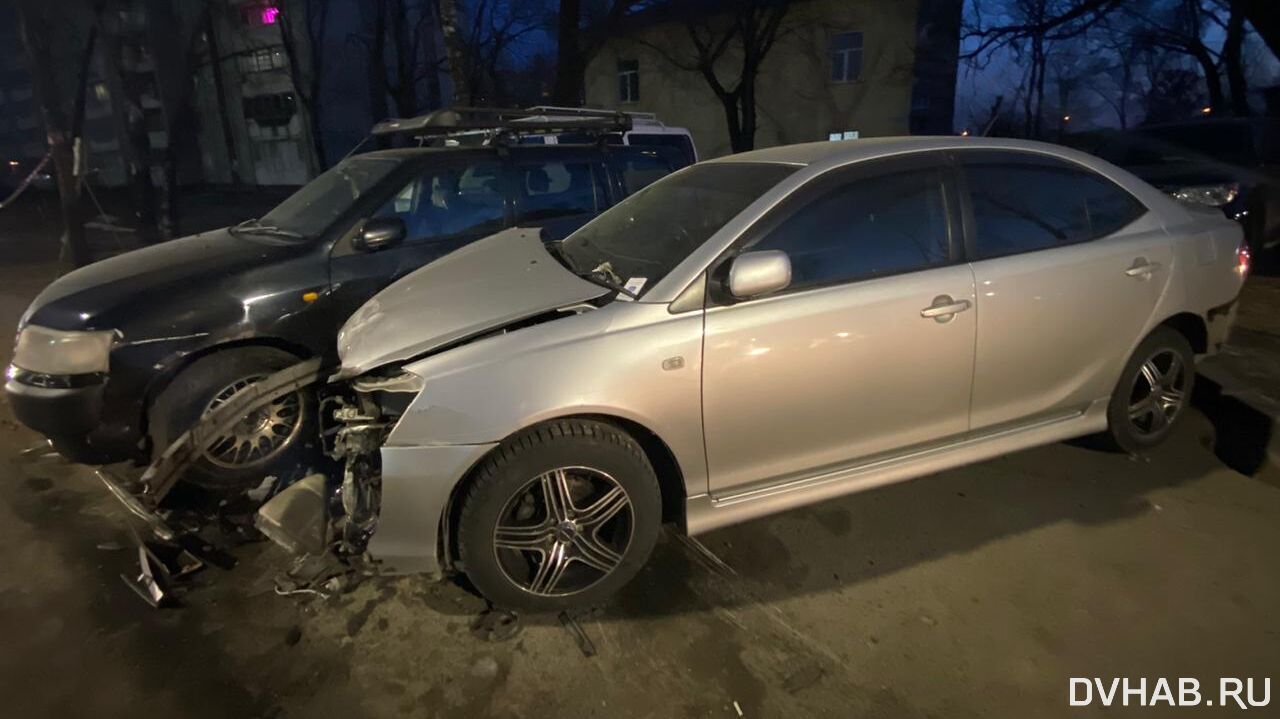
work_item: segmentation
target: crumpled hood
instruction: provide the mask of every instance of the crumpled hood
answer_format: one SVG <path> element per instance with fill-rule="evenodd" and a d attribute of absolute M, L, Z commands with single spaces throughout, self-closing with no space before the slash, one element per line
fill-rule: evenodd
<path fill-rule="evenodd" d="M 369 300 L 347 320 L 338 334 L 338 350 L 342 365 L 334 380 L 352 377 L 389 363 L 409 359 L 438 348 L 526 318 L 600 297 L 611 291 L 580 278 L 567 270 L 547 252 L 535 230 L 515 228 L 487 237 L 447 255 L 393 283 Z"/>

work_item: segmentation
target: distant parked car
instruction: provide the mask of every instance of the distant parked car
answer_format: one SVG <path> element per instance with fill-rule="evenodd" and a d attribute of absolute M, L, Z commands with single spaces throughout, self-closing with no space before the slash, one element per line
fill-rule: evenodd
<path fill-rule="evenodd" d="M 680 166 L 680 160 L 651 149 L 595 145 L 497 146 L 382 150 L 349 158 L 310 183 L 262 218 L 107 259 L 59 278 L 36 298 L 22 318 L 6 390 L 18 419 L 48 437 L 61 454 L 78 462 L 148 461 L 206 412 L 257 379 L 308 356 L 333 357 L 337 330 L 347 316 L 383 287 L 423 265 L 480 238 L 513 226 L 540 228 L 546 241 L 558 239 L 636 190 Z M 188 472 L 188 479 L 217 489 L 234 489 L 301 470 L 314 442 L 317 411 L 312 393 L 297 392 L 248 417 L 217 444 Z M 448 315 L 454 308 L 423 305 L 419 312 Z"/>
<path fill-rule="evenodd" d="M 771 148 L 697 164 L 650 185 L 559 243 L 545 245 L 532 233 L 512 229 L 442 258 L 382 291 L 348 320 L 339 335 L 340 371 L 362 411 L 343 413 L 344 501 L 312 502 L 312 512 L 331 513 L 333 531 L 316 532 L 315 513 L 296 524 L 394 572 L 461 570 L 490 601 L 508 606 L 552 611 L 600 601 L 637 574 L 667 519 L 691 534 L 1063 439 L 1099 432 L 1135 453 L 1158 445 L 1188 412 L 1197 356 L 1215 352 L 1227 336 L 1247 266 L 1240 226 L 1215 213 L 1193 211 L 1125 171 L 1087 154 L 1041 143 L 960 138 L 884 138 Z M 291 535 L 288 509 L 324 492 L 324 477 L 315 474 L 263 505 L 260 526 L 285 546 L 306 546 Z"/>
<path fill-rule="evenodd" d="M 1149 126 L 1126 132 L 1087 133 L 1070 139 L 1067 144 L 1092 153 L 1126 169 L 1178 199 L 1187 203 L 1219 208 L 1229 217 L 1242 223 L 1251 247 L 1258 256 L 1280 254 L 1280 121 L 1273 118 L 1224 118 Z"/>

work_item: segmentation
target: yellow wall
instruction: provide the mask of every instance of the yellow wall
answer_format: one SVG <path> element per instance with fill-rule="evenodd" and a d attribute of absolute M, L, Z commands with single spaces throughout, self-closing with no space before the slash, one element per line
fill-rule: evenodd
<path fill-rule="evenodd" d="M 826 139 L 831 131 L 858 130 L 861 137 L 907 134 L 918 0 L 804 0 L 793 5 L 784 23 L 784 33 L 765 60 L 757 84 L 757 148 Z M 610 40 L 589 65 L 586 75 L 586 104 L 591 107 L 655 112 L 665 124 L 688 127 L 703 159 L 731 153 L 724 108 L 701 74 L 678 67 L 669 58 L 691 65 L 694 54 L 684 25 L 679 21 L 640 28 Z M 831 83 L 828 50 L 831 34 L 860 30 L 864 35 L 862 78 L 850 83 Z M 640 76 L 640 102 L 619 103 L 617 69 L 618 59 L 638 60 Z M 731 88 L 741 74 L 738 54 L 722 58 L 716 69 L 723 84 Z"/>

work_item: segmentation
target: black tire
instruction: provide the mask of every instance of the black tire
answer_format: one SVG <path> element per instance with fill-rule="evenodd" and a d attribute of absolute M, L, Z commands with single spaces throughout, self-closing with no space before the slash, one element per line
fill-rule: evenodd
<path fill-rule="evenodd" d="M 1162 443 L 1186 413 L 1191 401 L 1195 378 L 1194 354 L 1187 338 L 1181 333 L 1169 327 L 1162 327 L 1156 329 L 1137 347 L 1124 369 L 1111 398 L 1107 412 L 1109 426 L 1108 435 L 1117 448 L 1135 454 Z M 1176 391 L 1178 402 L 1176 406 L 1156 399 L 1174 396 L 1166 392 L 1157 392 L 1148 378 L 1152 367 L 1168 391 Z M 1176 358 L 1181 371 L 1170 376 L 1172 358 Z M 1149 361 L 1153 363 L 1145 374 L 1144 367 Z M 1142 412 L 1138 417 L 1130 417 L 1136 412 Z"/>
<path fill-rule="evenodd" d="M 556 611 L 597 605 L 629 582 L 649 558 L 661 526 L 662 498 L 654 470 L 637 441 L 611 424 L 587 420 L 560 420 L 536 426 L 502 443 L 476 469 L 462 495 L 457 534 L 460 565 L 476 589 L 496 606 L 534 611 Z M 500 519 L 507 528 L 521 522 L 529 533 L 544 532 L 546 536 L 528 540 L 530 548 L 499 547 L 498 531 Z M 543 491 L 550 483 L 566 487 L 571 528 L 554 518 Z M 558 553 L 567 569 L 546 582 L 548 591 L 534 591 L 542 563 Z M 621 502 L 615 487 L 620 487 L 630 505 L 616 510 L 609 519 L 597 525 L 591 516 L 603 516 L 603 511 L 591 511 L 612 497 Z M 563 471 L 564 482 L 556 483 L 556 471 Z M 598 558 L 601 565 L 613 567 L 607 571 L 595 565 Z M 611 554 L 598 552 L 602 544 Z"/>
<path fill-rule="evenodd" d="M 278 447 L 267 437 L 255 447 L 233 451 L 231 442 L 213 448 L 187 470 L 183 480 L 210 490 L 237 493 L 256 486 L 271 474 L 288 482 L 304 475 L 319 455 L 314 392 L 306 388 L 280 400 L 269 409 L 285 418 L 294 417 L 287 433 L 273 424 L 271 435 L 284 438 Z M 180 372 L 156 398 L 150 407 L 149 424 L 153 457 L 162 452 L 200 417 L 220 395 L 222 400 L 234 393 L 237 386 L 286 368 L 298 362 L 298 358 L 284 351 L 267 347 L 243 347 L 214 352 L 199 359 Z"/>

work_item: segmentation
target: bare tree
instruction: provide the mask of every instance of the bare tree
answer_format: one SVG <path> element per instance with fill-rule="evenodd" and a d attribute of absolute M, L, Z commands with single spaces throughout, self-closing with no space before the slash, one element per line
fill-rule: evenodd
<path fill-rule="evenodd" d="M 165 127 L 166 143 L 162 151 L 161 168 L 163 180 L 160 189 L 157 229 L 160 239 L 170 239 L 180 235 L 179 221 L 180 167 L 184 160 L 191 160 L 196 151 L 198 124 L 192 100 L 194 85 L 191 77 L 198 62 L 198 31 L 203 25 L 201 11 L 192 12 L 185 4 L 180 7 L 172 0 L 144 0 L 147 19 L 146 35 Z"/>
<path fill-rule="evenodd" d="M 61 258 L 75 268 L 92 261 L 90 249 L 86 241 L 81 212 L 73 146 L 75 133 L 66 108 L 67 95 L 60 85 L 56 70 L 55 28 L 66 25 L 65 18 L 57 18 L 52 4 L 36 0 L 18 0 L 16 7 L 19 32 L 28 55 L 34 90 L 41 112 L 58 187 L 64 230 L 61 241 Z M 86 43 L 85 58 L 92 52 L 92 43 Z"/>
<path fill-rule="evenodd" d="M 1139 38 L 1151 45 L 1187 55 L 1199 65 L 1208 95 L 1209 104 L 1216 109 L 1227 107 L 1218 62 L 1220 55 L 1204 42 L 1206 23 L 1214 21 L 1199 0 L 1179 0 L 1162 13 L 1154 12 L 1149 7 L 1142 12 L 1132 6 L 1125 9 L 1131 15 L 1145 19 L 1145 27 Z"/>
<path fill-rule="evenodd" d="M 322 120 L 323 109 L 320 98 L 326 68 L 327 54 L 325 50 L 332 0 L 282 0 L 283 4 L 278 23 L 282 46 L 288 61 L 290 77 L 310 131 L 317 170 L 321 171 L 328 167 Z M 300 32 L 294 19 L 300 10 L 303 17 L 303 25 Z M 306 40 L 306 58 L 297 41 L 300 36 Z"/>
<path fill-rule="evenodd" d="M 1261 37 L 1276 58 L 1280 59 L 1280 4 L 1274 0 L 1230 0 L 1231 10 L 1243 16 Z"/>
<path fill-rule="evenodd" d="M 557 40 L 556 73 L 551 98 L 556 104 L 574 106 L 581 104 L 586 68 L 610 34 L 620 29 L 626 15 L 633 9 L 642 4 L 642 0 L 607 0 L 599 13 L 584 12 L 583 0 L 560 0 L 557 14 Z"/>
<path fill-rule="evenodd" d="M 464 64 L 466 76 L 465 83 L 468 95 L 454 94 L 458 100 L 472 106 L 487 104 L 504 104 L 510 100 L 507 83 L 509 73 L 504 65 L 510 54 L 525 38 L 541 28 L 542 13 L 536 4 L 514 0 L 476 0 L 465 15 Z"/>
<path fill-rule="evenodd" d="M 464 41 L 461 32 L 457 0 L 437 0 L 439 23 L 445 46 L 448 67 L 453 86 L 454 105 L 458 105 L 458 98 L 469 98 L 472 92 L 467 82 L 468 74 L 465 59 Z"/>
<path fill-rule="evenodd" d="M 688 48 L 674 50 L 668 42 L 650 42 L 641 32 L 634 35 L 636 41 L 654 50 L 677 69 L 700 74 L 723 107 L 732 153 L 753 150 L 758 121 L 756 85 L 763 64 L 784 31 L 784 22 L 792 3 L 773 0 L 742 0 L 728 5 L 720 12 L 708 12 L 700 8 L 684 9 L 683 29 L 688 41 Z"/>

